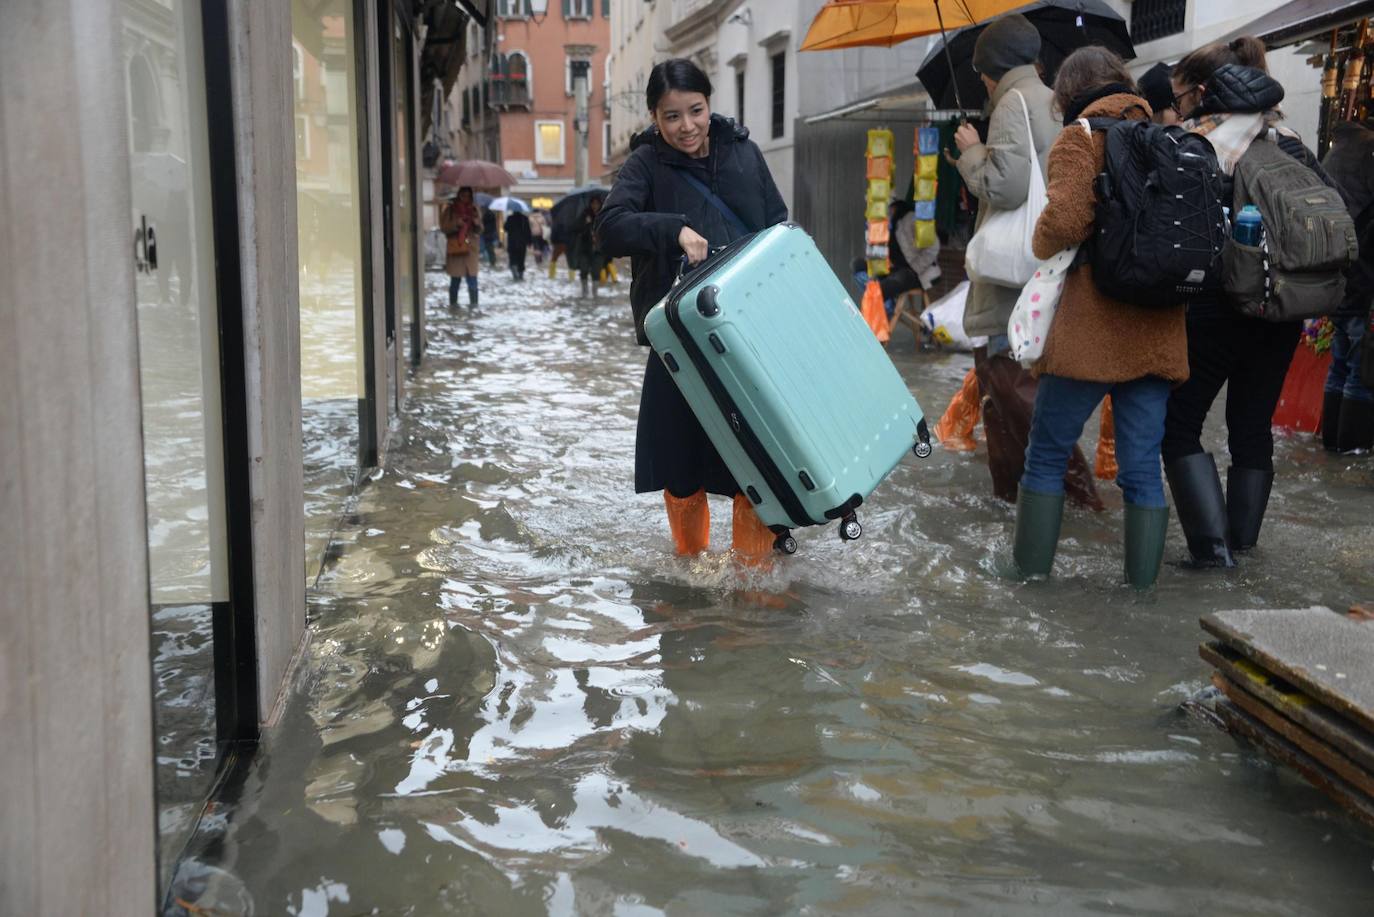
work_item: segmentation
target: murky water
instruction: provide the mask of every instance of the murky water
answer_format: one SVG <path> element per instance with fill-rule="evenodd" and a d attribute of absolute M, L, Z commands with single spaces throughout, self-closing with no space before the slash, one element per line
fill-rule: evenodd
<path fill-rule="evenodd" d="M 1069 512 L 1055 580 L 1022 585 L 1005 578 L 1013 509 L 991 498 L 983 453 L 907 460 L 863 508 L 864 540 L 843 545 L 833 530 L 800 532 L 801 552 L 766 575 L 744 576 L 720 553 L 692 562 L 672 558 L 660 498 L 629 493 L 633 430 L 645 352 L 634 346 L 625 302 L 568 302 L 572 284 L 534 274 L 524 287 L 484 275 L 482 313 L 447 315 L 441 277 L 429 274 L 432 349 L 409 386 L 410 408 L 386 467 L 365 487 L 339 531 L 339 554 L 310 595 L 313 642 L 299 689 L 234 803 L 213 817 L 179 878 L 182 899 L 223 913 L 680 915 L 977 913 L 1010 914 L 1136 913 L 1367 914 L 1374 911 L 1374 838 L 1305 784 L 1178 709 L 1206 683 L 1197 617 L 1220 607 L 1339 604 L 1374 591 L 1374 462 L 1329 458 L 1309 441 L 1287 441 L 1263 545 L 1233 574 L 1165 569 L 1156 592 L 1141 598 L 1120 585 L 1120 497 L 1108 486 L 1112 512 Z M 927 410 L 938 415 L 970 362 L 966 355 L 915 354 L 904 337 L 894 358 Z M 728 503 L 717 502 L 715 542 L 728 545 Z M 1175 527 L 1169 555 L 1185 550 Z"/>

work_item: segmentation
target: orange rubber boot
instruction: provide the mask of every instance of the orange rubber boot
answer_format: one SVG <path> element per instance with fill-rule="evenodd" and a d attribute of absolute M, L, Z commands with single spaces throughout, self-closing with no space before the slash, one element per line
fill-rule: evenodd
<path fill-rule="evenodd" d="M 699 555 L 708 549 L 710 537 L 710 515 L 706 492 L 702 489 L 687 498 L 674 497 L 668 490 L 663 493 L 671 532 L 678 556 Z"/>
<path fill-rule="evenodd" d="M 776 536 L 759 518 L 748 498 L 741 493 L 734 496 L 732 527 L 732 546 L 735 553 L 742 562 L 751 566 L 765 566 L 770 563 Z"/>
<path fill-rule="evenodd" d="M 1104 401 L 1102 406 L 1099 437 L 1095 460 L 1095 476 L 1101 480 L 1115 480 L 1118 473 L 1118 465 L 1115 452 L 1115 433 L 1112 400 L 1109 395 Z"/>
<path fill-rule="evenodd" d="M 973 451 L 976 447 L 973 433 L 980 419 L 981 407 L 980 389 L 974 370 L 969 370 L 965 377 L 961 388 L 951 400 L 945 412 L 933 430 L 935 436 L 943 448 L 953 451 Z"/>

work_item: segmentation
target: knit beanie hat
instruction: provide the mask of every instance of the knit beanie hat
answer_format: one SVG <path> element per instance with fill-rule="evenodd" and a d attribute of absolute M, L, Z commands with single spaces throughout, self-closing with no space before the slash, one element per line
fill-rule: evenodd
<path fill-rule="evenodd" d="M 1142 75 L 1137 83 L 1141 95 L 1156 114 L 1174 105 L 1174 95 L 1170 77 L 1171 68 L 1163 62 L 1156 64 Z"/>
<path fill-rule="evenodd" d="M 1011 14 L 992 21 L 979 35 L 974 46 L 972 62 L 975 71 L 994 80 L 1000 80 L 1007 72 L 1015 67 L 1032 64 L 1038 59 L 1041 47 L 1041 38 L 1035 27 L 1023 14 Z"/>

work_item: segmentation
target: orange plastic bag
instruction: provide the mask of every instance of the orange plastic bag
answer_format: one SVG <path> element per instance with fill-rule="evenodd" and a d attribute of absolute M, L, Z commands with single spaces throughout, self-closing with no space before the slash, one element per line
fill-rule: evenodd
<path fill-rule="evenodd" d="M 1104 401 L 1102 406 L 1099 436 L 1095 461 L 1095 477 L 1101 480 L 1115 480 L 1119 471 L 1115 450 L 1115 433 L 1112 400 L 1109 395 Z"/>
<path fill-rule="evenodd" d="M 981 394 L 975 371 L 971 368 L 966 374 L 960 389 L 952 398 L 944 414 L 935 426 L 933 432 L 942 447 L 952 451 L 972 451 L 977 447 L 973 434 L 979 421 L 981 412 Z"/>
<path fill-rule="evenodd" d="M 867 285 L 863 296 L 861 312 L 865 320 L 874 333 L 880 343 L 886 343 L 890 337 L 890 330 L 880 287 L 877 281 L 870 281 Z"/>

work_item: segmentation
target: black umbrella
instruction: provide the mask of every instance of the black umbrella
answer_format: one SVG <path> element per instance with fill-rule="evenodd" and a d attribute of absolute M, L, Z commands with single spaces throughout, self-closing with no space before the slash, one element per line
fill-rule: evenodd
<path fill-rule="evenodd" d="M 1136 57 L 1126 21 L 1102 0 L 1041 0 L 1016 9 L 1036 27 L 1042 38 L 1041 60 L 1046 84 L 1052 84 L 1060 64 L 1073 50 L 1090 45 L 1102 45 L 1128 60 Z M 954 32 L 930 52 L 916 74 L 937 108 L 981 108 L 987 101 L 986 89 L 971 64 L 974 45 L 987 23 Z M 951 60 L 959 62 L 953 68 L 958 80 L 957 91 L 951 75 Z"/>
<path fill-rule="evenodd" d="M 587 185 L 574 188 L 555 204 L 550 212 L 551 241 L 557 242 L 564 241 L 566 236 L 576 231 L 580 217 L 594 197 L 605 198 L 609 192 L 609 188 L 597 185 Z"/>

